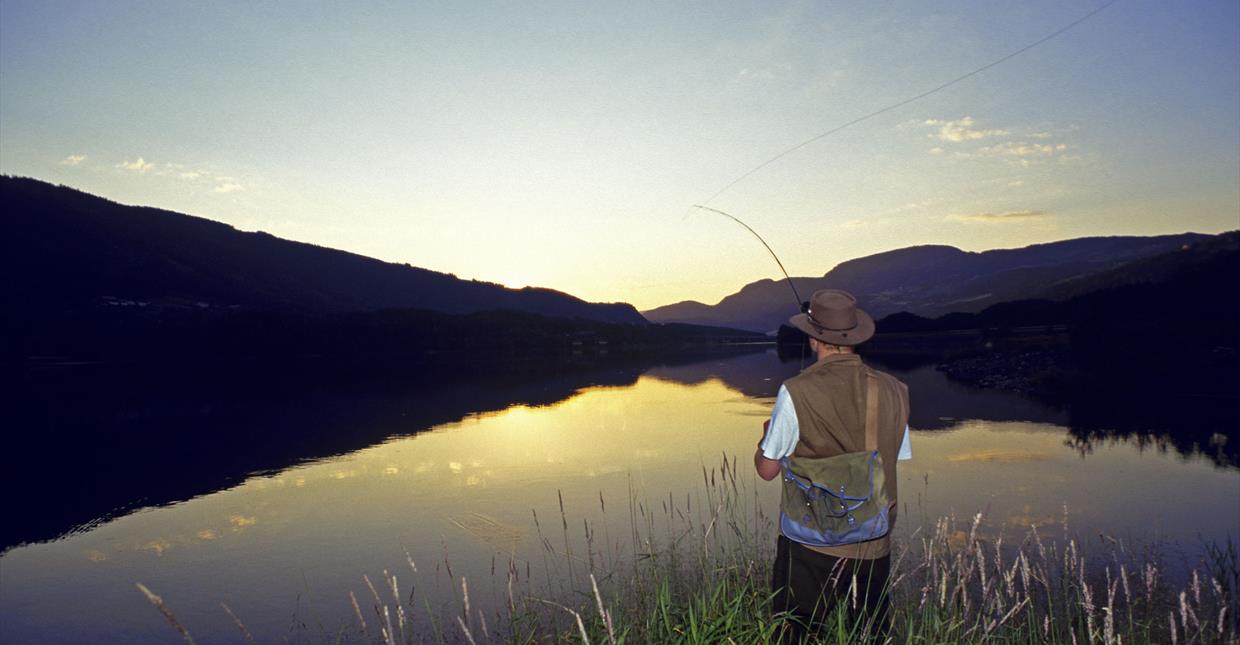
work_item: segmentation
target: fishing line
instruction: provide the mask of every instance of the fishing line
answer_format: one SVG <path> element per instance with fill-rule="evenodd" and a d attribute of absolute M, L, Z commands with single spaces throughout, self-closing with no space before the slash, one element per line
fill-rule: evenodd
<path fill-rule="evenodd" d="M 854 125 L 925 98 L 1003 63 L 1040 45 L 1064 33 L 1088 20 L 1118 2 L 1120 0 L 1110 0 L 1102 5 L 1079 18 L 1047 35 L 993 61 L 923 92 L 884 107 L 854 119 L 813 137 L 785 150 L 765 161 L 733 180 L 701 203 L 708 204 L 737 184 L 782 158 L 813 143 Z"/>
<path fill-rule="evenodd" d="M 811 144 L 852 126 L 923 99 L 1008 61 L 1049 41 L 1085 22 L 1120 1 L 1109 0 L 1093 10 L 1048 34 L 1001 57 L 920 93 L 888 105 L 851 120 L 799 143 L 785 150 L 747 171 L 724 186 L 700 204 L 696 204 L 691 207 L 713 212 L 725 216 L 742 226 L 758 239 L 778 265 L 793 293 L 798 310 L 804 312 L 808 304 L 801 299 L 789 274 L 769 244 L 750 226 L 738 218 L 724 211 L 707 205 L 737 184 L 783 158 Z"/>

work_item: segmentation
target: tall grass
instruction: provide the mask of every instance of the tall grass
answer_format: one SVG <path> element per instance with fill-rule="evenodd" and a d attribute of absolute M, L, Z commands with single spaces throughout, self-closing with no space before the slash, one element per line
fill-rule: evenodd
<path fill-rule="evenodd" d="M 653 502 L 642 497 L 630 482 L 626 516 L 619 520 L 600 493 L 598 521 L 571 521 L 560 495 L 558 523 L 531 514 L 538 541 L 534 557 L 492 557 L 489 579 L 471 580 L 454 574 L 446 553 L 431 574 L 406 555 L 408 570 L 383 573 L 377 584 L 364 574 L 357 590 L 348 594 L 355 623 L 333 637 L 337 642 L 404 643 L 776 643 L 795 617 L 772 614 L 770 579 L 776 533 L 775 522 L 760 503 L 758 482 L 751 473 L 739 474 L 736 459 L 725 455 L 714 468 L 702 467 L 702 489 L 679 498 L 672 494 Z M 981 513 L 965 520 L 941 518 L 894 542 L 890 592 L 892 603 L 890 642 L 927 643 L 1238 643 L 1237 588 L 1240 576 L 1235 545 L 1206 544 L 1199 567 L 1173 577 L 1154 549 L 1135 550 L 1111 538 L 1087 549 L 1070 534 L 1066 513 L 1055 540 L 1032 525 L 1021 535 L 987 534 Z M 851 643 L 865 640 L 863 626 L 849 622 L 845 598 L 817 633 L 815 642 Z M 425 585 L 428 574 L 453 586 L 456 602 L 445 605 L 411 585 L 406 596 L 397 574 Z M 155 604 L 179 628 L 165 606 Z"/>

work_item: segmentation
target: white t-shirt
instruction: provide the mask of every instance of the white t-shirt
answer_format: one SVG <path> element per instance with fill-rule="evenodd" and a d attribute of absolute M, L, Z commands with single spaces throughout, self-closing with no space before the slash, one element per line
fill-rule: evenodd
<path fill-rule="evenodd" d="M 799 440 L 799 427 L 794 406 L 786 387 L 781 385 L 778 392 L 767 432 L 760 445 L 764 458 L 778 460 L 792 455 Z M 908 460 L 912 458 L 909 428 L 906 424 L 897 460 Z"/>

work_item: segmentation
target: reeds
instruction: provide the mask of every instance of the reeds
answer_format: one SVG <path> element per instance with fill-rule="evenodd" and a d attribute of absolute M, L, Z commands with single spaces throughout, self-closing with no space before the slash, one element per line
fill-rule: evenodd
<path fill-rule="evenodd" d="M 1132 554 L 1117 544 L 1109 544 L 1087 556 L 1076 539 L 1046 544 L 1033 526 L 1021 543 L 1004 547 L 1002 534 L 989 540 L 978 535 L 979 514 L 962 542 L 954 520 L 943 518 L 926 538 L 905 547 L 919 549 L 918 557 L 893 578 L 892 591 L 897 608 L 896 631 L 904 642 L 973 642 L 1007 641 L 1066 643 L 1236 643 L 1236 629 L 1225 618 L 1235 597 L 1218 584 L 1204 594 L 1201 568 L 1192 569 L 1187 586 L 1176 593 L 1166 582 L 1162 564 L 1150 554 Z M 1093 565 L 1090 559 L 1109 550 L 1109 562 Z M 1216 618 L 1211 624 L 1198 618 L 1204 614 Z M 1133 581 L 1129 568 L 1139 572 Z"/>
<path fill-rule="evenodd" d="M 725 456 L 713 467 L 703 466 L 703 488 L 678 499 L 671 494 L 652 505 L 629 483 L 629 543 L 612 542 L 607 501 L 600 492 L 598 521 L 582 520 L 578 536 L 563 494 L 558 495 L 562 535 L 549 540 L 537 514 L 533 513 L 539 554 L 508 554 L 506 567 L 492 562 L 490 581 L 454 577 L 445 552 L 442 570 L 459 593 L 455 603 L 414 592 L 427 575 L 441 576 L 441 567 L 419 573 L 413 559 L 404 553 L 415 584 L 403 598 L 395 575 L 383 570 L 384 591 L 380 593 L 368 575 L 361 576 L 373 619 L 352 590 L 346 595 L 355 621 L 337 641 L 397 643 L 449 642 L 562 643 L 776 643 L 793 617 L 772 614 L 770 579 L 776 533 L 775 520 L 766 514 L 755 475 L 738 473 L 736 459 Z M 894 540 L 889 590 L 892 604 L 890 640 L 903 643 L 1213 643 L 1238 644 L 1236 588 L 1240 581 L 1235 545 L 1206 545 L 1201 563 L 1186 574 L 1168 568 L 1155 550 L 1137 550 L 1106 535 L 1087 548 L 1070 532 L 1065 509 L 1061 538 L 1051 540 L 1033 525 L 1011 540 L 979 513 L 962 522 L 947 516 Z M 864 641 L 865 625 L 852 624 L 841 606 L 827 620 L 816 642 Z M 165 606 L 155 605 L 189 639 Z"/>
<path fill-rule="evenodd" d="M 1032 525 L 1014 540 L 989 530 L 980 512 L 964 523 L 947 516 L 895 543 L 889 592 L 893 605 L 891 636 L 895 642 L 922 643 L 961 642 L 1140 643 L 1144 642 L 1237 643 L 1235 614 L 1237 570 L 1234 546 L 1209 546 L 1201 566 L 1190 571 L 1183 588 L 1173 588 L 1165 566 L 1153 551 L 1136 552 L 1110 537 L 1087 549 L 1070 532 L 1065 508 L 1061 539 L 1049 540 Z M 584 540 L 589 581 L 558 586 L 550 579 L 508 600 L 509 614 L 527 629 L 505 631 L 501 639 L 510 642 L 724 642 L 751 643 L 776 642 L 789 616 L 771 616 L 770 568 L 776 532 L 774 519 L 764 513 L 756 478 L 739 474 L 735 459 L 724 455 L 714 467 L 703 467 L 702 489 L 678 501 L 672 494 L 653 505 L 630 490 L 631 545 L 597 545 L 591 522 L 584 522 Z M 583 559 L 571 551 L 563 495 L 559 496 L 564 548 L 557 549 L 540 533 L 546 570 L 551 577 L 578 570 Z M 865 626 L 849 625 L 842 610 L 829 620 L 825 641 L 852 642 L 860 638 Z M 600 508 L 606 524 L 606 504 L 600 494 Z"/>

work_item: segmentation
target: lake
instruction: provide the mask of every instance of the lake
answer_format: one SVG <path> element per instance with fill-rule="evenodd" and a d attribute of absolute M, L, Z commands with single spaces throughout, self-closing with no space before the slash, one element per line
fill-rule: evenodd
<path fill-rule="evenodd" d="M 580 560 L 597 557 L 587 541 L 608 545 L 628 538 L 632 516 L 658 507 L 701 508 L 705 480 L 721 475 L 722 459 L 731 459 L 769 517 L 778 512 L 778 484 L 757 481 L 750 460 L 779 383 L 802 367 L 765 349 L 745 353 L 705 355 L 649 364 L 635 361 L 521 369 L 482 361 L 445 370 L 359 379 L 346 370 L 317 380 L 312 369 L 259 367 L 211 375 L 88 366 L 49 367 L 24 385 L 17 443 L 6 459 L 6 506 L 12 510 L 0 560 L 0 640 L 6 642 L 171 642 L 180 637 L 134 585 L 140 582 L 158 595 L 198 642 L 235 642 L 242 637 L 223 604 L 261 641 L 330 641 L 356 630 L 350 591 L 362 601 L 370 595 L 363 574 L 377 585 L 392 571 L 426 614 L 451 615 L 460 599 L 460 578 L 468 579 L 475 606 L 502 605 L 509 562 L 536 586 L 563 573 L 545 568 L 546 539 L 559 548 L 566 533 Z M 911 386 L 913 459 L 899 464 L 901 507 L 897 536 L 906 537 L 944 514 L 967 519 L 984 511 L 983 531 L 1021 537 L 1031 524 L 1061 538 L 1065 527 L 1084 542 L 1157 547 L 1173 560 L 1192 565 L 1205 541 L 1240 535 L 1240 477 L 1225 430 L 1168 426 L 1166 409 L 1142 412 L 1141 402 L 1046 403 L 1011 393 L 975 388 L 950 380 L 932 365 L 873 360 Z"/>

